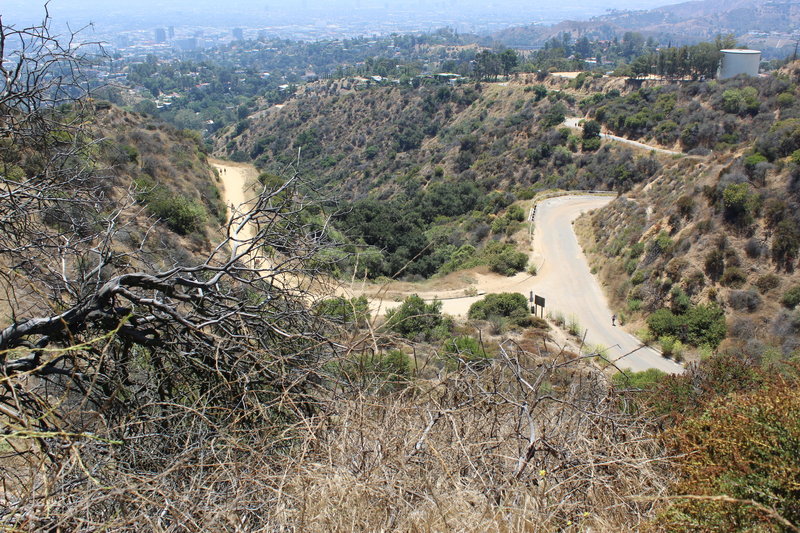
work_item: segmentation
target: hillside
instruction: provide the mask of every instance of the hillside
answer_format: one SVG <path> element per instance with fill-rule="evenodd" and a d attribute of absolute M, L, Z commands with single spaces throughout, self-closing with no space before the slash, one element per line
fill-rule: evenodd
<path fill-rule="evenodd" d="M 82 91 L 78 57 L 53 45 L 47 24 L 21 30 L 0 24 L 0 35 L 33 42 L 33 51 L 0 62 L 32 75 L 7 79 L 0 114 L 0 276 L 7 320 L 0 325 L 0 523 L 12 531 L 699 531 L 781 531 L 798 529 L 800 376 L 796 350 L 800 290 L 794 273 L 800 251 L 797 187 L 800 164 L 799 66 L 765 78 L 703 81 L 622 80 L 579 74 L 456 86 L 422 77 L 408 85 L 347 79 L 314 83 L 286 106 L 242 107 L 239 123 L 221 133 L 216 153 L 259 163 L 261 174 L 214 161 L 227 177 L 226 201 L 257 195 L 228 219 L 199 136 L 91 99 Z M 511 291 L 474 295 L 464 321 L 447 315 L 440 300 L 409 293 L 383 314 L 374 313 L 366 297 L 330 296 L 337 275 L 354 285 L 387 276 L 436 284 L 443 274 L 491 268 L 495 282 L 526 267 L 531 234 L 542 260 L 519 277 L 540 281 L 574 308 L 601 309 L 579 317 L 602 322 L 624 357 L 639 351 L 642 372 L 629 372 L 571 315 L 535 316 L 519 287 L 496 284 Z M 618 309 L 614 317 L 574 238 L 572 219 L 591 207 L 602 207 L 576 225 Z M 633 322 L 646 327 L 665 356 L 698 360 L 683 366 L 643 347 L 620 325 Z M 555 187 L 609 190 L 566 198 Z"/>
<path fill-rule="evenodd" d="M 799 147 L 795 131 L 798 116 L 795 66 L 775 79 L 740 82 L 720 87 L 717 91 L 689 97 L 685 89 L 632 93 L 618 109 L 624 108 L 629 121 L 639 120 L 642 137 L 673 142 L 682 130 L 684 141 L 715 147 L 710 158 L 699 164 L 684 160 L 648 183 L 640 186 L 592 217 L 589 226 L 595 244 L 591 246 L 596 266 L 621 314 L 638 316 L 643 310 L 655 335 L 684 336 L 671 322 L 698 303 L 720 305 L 728 318 L 728 351 L 738 351 L 754 358 L 791 356 L 797 344 L 797 331 L 794 325 L 794 298 L 800 278 L 796 275 L 800 222 L 797 218 L 797 170 L 796 151 Z M 669 112 L 659 114 L 660 104 L 668 95 L 676 109 L 687 104 L 696 105 L 696 111 L 676 114 L 692 121 L 681 128 L 672 120 Z M 644 111 L 631 117 L 632 96 L 651 100 Z M 613 106 L 589 106 L 589 114 L 606 114 Z M 749 92 L 753 103 L 749 107 L 738 97 Z M 615 128 L 620 122 L 606 116 L 602 117 Z M 737 118 L 729 123 L 724 118 L 733 114 Z M 687 133 L 698 133 L 696 140 Z"/>
<path fill-rule="evenodd" d="M 335 225 L 355 242 L 372 247 L 379 256 L 358 265 L 375 275 L 428 276 L 478 264 L 497 241 L 520 245 L 512 202 L 549 188 L 614 190 L 622 197 L 595 216 L 593 228 L 599 254 L 597 266 L 621 317 L 635 322 L 666 306 L 678 315 L 695 306 L 719 305 L 727 317 L 732 337 L 767 339 L 770 321 L 783 321 L 781 294 L 797 283 L 792 266 L 797 254 L 793 199 L 794 167 L 794 124 L 799 114 L 793 66 L 769 78 L 715 82 L 636 82 L 583 76 L 577 80 L 523 78 L 512 83 L 348 90 L 344 84 L 328 83 L 325 96 L 311 97 L 251 116 L 252 127 L 236 137 L 234 131 L 221 138 L 218 147 L 241 155 L 250 154 L 267 172 L 279 172 L 300 154 L 300 171 L 331 198 L 330 207 L 344 211 Z M 592 117 L 609 133 L 693 156 L 678 158 L 607 141 L 594 144 L 561 124 L 567 115 Z M 719 272 L 711 272 L 705 262 L 715 247 L 723 257 Z M 763 314 L 764 326 L 743 332 L 740 322 Z M 782 332 L 779 343 L 793 342 L 795 332 Z M 682 342 L 699 345 L 706 341 L 681 335 Z M 662 329 L 654 336 L 677 336 Z"/>
<path fill-rule="evenodd" d="M 244 131 L 228 130 L 218 140 L 217 149 L 236 158 L 252 157 L 265 173 L 281 175 L 296 164 L 299 152 L 299 171 L 304 180 L 325 194 L 339 229 L 355 243 L 367 245 L 369 254 L 360 265 L 370 277 L 393 276 L 403 268 L 404 276 L 423 276 L 451 271 L 466 263 L 493 263 L 492 257 L 505 254 L 504 242 L 514 242 L 525 216 L 520 206 L 511 206 L 516 199 L 531 199 L 536 191 L 549 188 L 624 190 L 654 175 L 662 163 L 647 153 L 635 153 L 613 146 L 580 151 L 581 139 L 560 125 L 577 99 L 553 80 L 551 89 L 529 77 L 530 82 L 475 84 L 452 87 L 445 84 L 400 87 L 384 86 L 355 91 L 345 82 L 325 82 L 314 92 L 283 107 L 259 111 L 250 117 L 250 127 Z M 511 273 L 524 268 L 524 264 L 512 267 L 498 265 L 498 271 Z M 581 91 L 587 91 L 602 80 L 588 79 Z M 339 265 L 345 273 L 352 267 Z"/>
<path fill-rule="evenodd" d="M 800 12 L 794 4 L 759 0 L 740 0 L 736 1 L 702 0 L 681 3 L 648 10 L 615 12 L 586 21 L 565 21 L 552 26 L 533 25 L 506 29 L 492 35 L 493 39 L 507 46 L 516 47 L 537 47 L 565 32 L 570 33 L 576 38 L 585 36 L 591 39 L 609 40 L 620 37 L 626 32 L 638 32 L 647 37 L 654 37 L 662 43 L 683 44 L 712 39 L 719 34 L 733 34 L 740 41 L 750 45 L 770 48 L 781 46 L 779 42 L 765 41 L 753 34 L 774 32 L 791 34 L 800 19 Z M 765 50 L 769 54 L 776 53 L 775 57 L 783 57 L 791 51 L 785 43 L 781 51 Z"/>

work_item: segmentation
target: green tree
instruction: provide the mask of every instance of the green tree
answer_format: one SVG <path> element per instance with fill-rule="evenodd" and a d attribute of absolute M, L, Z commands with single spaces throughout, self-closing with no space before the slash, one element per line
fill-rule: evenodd
<path fill-rule="evenodd" d="M 728 185 L 723 192 L 723 197 L 724 217 L 730 222 L 743 226 L 750 225 L 753 221 L 753 214 L 758 204 L 758 195 L 750 191 L 750 185 L 746 183 Z"/>
<path fill-rule="evenodd" d="M 583 123 L 583 139 L 591 139 L 599 137 L 601 130 L 601 126 L 599 122 L 595 120 L 589 120 Z"/>
<path fill-rule="evenodd" d="M 515 50 L 507 49 L 500 53 L 499 58 L 504 76 L 509 76 L 512 70 L 517 66 L 519 62 L 519 58 Z"/>

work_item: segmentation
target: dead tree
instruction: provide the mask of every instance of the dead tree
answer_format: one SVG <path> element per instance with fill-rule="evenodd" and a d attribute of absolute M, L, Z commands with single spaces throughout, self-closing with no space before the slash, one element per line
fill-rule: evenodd
<path fill-rule="evenodd" d="M 125 461 L 169 461 L 170 451 L 219 428 L 228 422 L 299 416 L 314 410 L 310 389 L 320 380 L 316 368 L 337 348 L 325 339 L 313 310 L 313 294 L 320 294 L 316 257 L 326 245 L 323 221 L 307 214 L 306 202 L 297 192 L 296 175 L 275 190 L 263 190 L 253 205 L 228 223 L 223 240 L 205 258 L 161 269 L 144 249 L 122 249 L 117 238 L 130 222 L 134 202 L 111 201 L 93 156 L 96 139 L 89 125 L 92 111 L 80 70 L 87 59 L 71 38 L 65 46 L 51 35 L 48 16 L 41 25 L 20 29 L 0 24 L 0 214 L 0 284 L 10 311 L 10 321 L 0 325 L 0 431 L 11 444 L 33 437 L 50 461 L 58 461 L 70 444 L 100 434 L 106 443 L 139 435 L 160 435 L 148 454 L 134 453 Z M 17 451 L 39 456 L 23 446 Z M 183 416 L 194 409 L 191 421 Z"/>

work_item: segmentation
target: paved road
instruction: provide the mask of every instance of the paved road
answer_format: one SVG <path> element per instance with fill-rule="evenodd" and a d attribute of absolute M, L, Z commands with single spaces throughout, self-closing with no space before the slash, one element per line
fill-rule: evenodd
<path fill-rule="evenodd" d="M 618 362 L 618 366 L 638 371 L 654 367 L 670 373 L 680 373 L 684 369 L 648 347 L 641 347 L 641 343 L 621 328 L 611 326 L 611 312 L 596 278 L 592 275 L 570 223 L 583 212 L 607 205 L 614 198 L 606 196 L 564 196 L 543 201 L 538 204 L 535 223 L 534 250 L 531 260 L 540 268 L 537 276 L 531 277 L 523 273 L 507 278 L 491 276 L 479 283 L 477 288 L 482 292 L 519 292 L 527 296 L 531 290 L 547 299 L 547 311 L 560 311 L 566 316 L 574 315 L 583 328 L 588 330 L 586 340 L 589 345 L 601 345 L 608 348 L 607 356 L 613 360 L 629 352 L 634 352 Z M 222 172 L 225 187 L 223 194 L 230 207 L 238 207 L 245 202 L 244 186 L 255 171 L 251 167 L 214 160 L 213 164 Z M 443 311 L 454 316 L 465 316 L 470 305 L 484 296 L 443 300 Z M 376 300 L 372 303 L 385 308 L 395 307 L 399 303 Z M 421 296 L 443 298 L 445 294 L 430 295 L 420 292 Z M 463 295 L 463 289 L 455 292 Z"/>
<path fill-rule="evenodd" d="M 685 156 L 685 153 L 654 147 L 646 144 L 609 134 L 601 133 L 600 136 L 602 139 L 615 141 L 646 150 L 664 154 Z M 565 118 L 564 125 L 571 128 L 582 128 L 580 121 L 585 119 L 579 118 L 573 118 Z"/>
<path fill-rule="evenodd" d="M 607 205 L 614 198 L 606 197 L 566 196 L 544 201 L 538 205 L 535 225 L 533 261 L 540 266 L 538 275 L 519 288 L 527 295 L 529 290 L 546 298 L 547 310 L 551 312 L 560 311 L 567 317 L 573 314 L 583 329 L 587 331 L 586 339 L 587 345 L 601 345 L 607 348 L 606 356 L 612 360 L 626 356 L 618 362 L 618 366 L 638 371 L 654 368 L 670 373 L 681 373 L 684 367 L 663 357 L 653 349 L 642 346 L 641 342 L 620 327 L 611 325 L 612 313 L 600 286 L 592 274 L 573 230 L 572 223 L 581 213 Z"/>

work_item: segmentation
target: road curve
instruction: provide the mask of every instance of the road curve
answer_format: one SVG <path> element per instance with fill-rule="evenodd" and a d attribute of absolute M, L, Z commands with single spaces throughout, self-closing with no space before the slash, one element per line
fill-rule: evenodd
<path fill-rule="evenodd" d="M 606 196 L 562 196 L 538 203 L 535 222 L 534 251 L 530 260 L 540 268 L 536 277 L 522 273 L 508 278 L 492 275 L 480 280 L 475 288 L 481 292 L 518 292 L 528 296 L 531 291 L 546 298 L 546 309 L 550 312 L 561 312 L 566 317 L 574 316 L 586 332 L 587 345 L 600 345 L 607 348 L 606 357 L 616 361 L 619 367 L 637 371 L 656 368 L 669 373 L 681 373 L 684 367 L 662 357 L 658 352 L 641 345 L 639 341 L 620 327 L 611 325 L 612 312 L 596 279 L 590 272 L 586 259 L 578 243 L 571 224 L 581 213 L 607 205 L 614 198 Z M 245 185 L 256 176 L 253 167 L 212 159 L 213 164 L 219 169 L 224 183 L 223 195 L 229 208 L 236 209 L 246 202 Z M 471 304 L 484 296 L 448 298 L 442 301 L 443 311 L 454 316 L 465 316 Z M 379 314 L 399 303 L 394 301 L 385 301 L 375 298 L 372 302 Z M 429 299 L 446 297 L 445 293 L 431 294 L 419 293 L 421 297 Z"/>
<path fill-rule="evenodd" d="M 572 222 L 583 213 L 606 205 L 614 199 L 609 197 L 565 196 L 547 200 L 538 204 L 536 212 L 533 261 L 539 268 L 538 275 L 523 286 L 524 291 L 531 291 L 546 298 L 546 310 L 552 313 L 560 312 L 567 318 L 573 316 L 586 334 L 586 344 L 606 347 L 606 357 L 617 362 L 618 367 L 639 371 L 655 368 L 668 373 L 683 373 L 682 366 L 662 356 L 651 348 L 643 346 L 641 342 L 618 325 L 612 326 L 612 313 L 598 281 L 591 273 L 587 262 L 573 230 Z"/>

